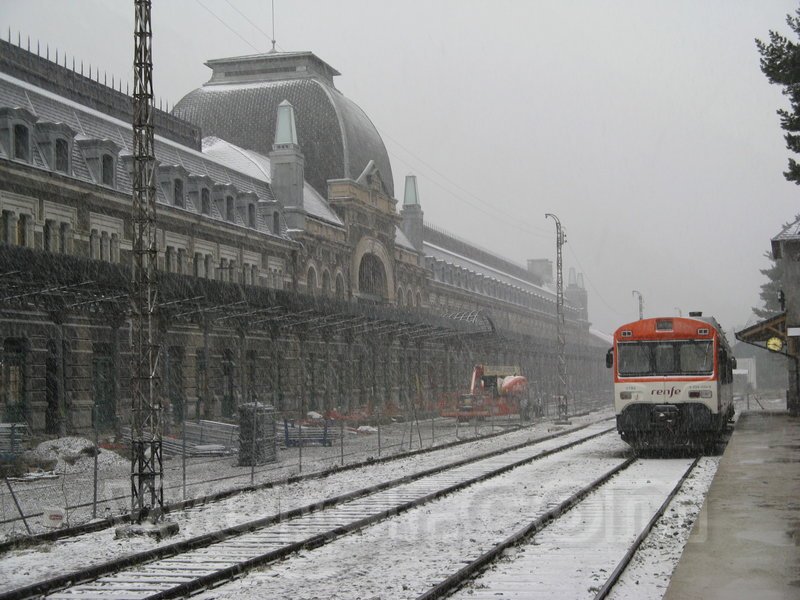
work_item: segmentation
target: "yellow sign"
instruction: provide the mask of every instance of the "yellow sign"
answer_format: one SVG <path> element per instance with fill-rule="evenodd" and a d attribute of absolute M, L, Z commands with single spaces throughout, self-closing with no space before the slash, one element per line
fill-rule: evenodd
<path fill-rule="evenodd" d="M 775 352 L 780 352 L 783 347 L 783 340 L 778 337 L 773 337 L 766 341 L 766 346 L 768 350 Z"/>

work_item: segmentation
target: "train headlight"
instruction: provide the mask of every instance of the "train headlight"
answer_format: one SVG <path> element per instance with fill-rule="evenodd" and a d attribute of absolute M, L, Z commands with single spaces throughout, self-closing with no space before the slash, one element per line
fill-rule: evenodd
<path fill-rule="evenodd" d="M 626 391 L 622 391 L 624 392 L 620 392 L 620 399 L 623 400 L 630 400 L 632 397 L 632 392 Z"/>
<path fill-rule="evenodd" d="M 698 391 L 689 391 L 689 398 L 700 398 L 707 399 L 712 398 L 713 395 L 711 390 L 702 390 Z"/>

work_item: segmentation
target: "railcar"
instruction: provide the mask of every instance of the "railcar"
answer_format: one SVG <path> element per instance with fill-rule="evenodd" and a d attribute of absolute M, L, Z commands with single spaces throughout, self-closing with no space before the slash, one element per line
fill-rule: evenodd
<path fill-rule="evenodd" d="M 690 313 L 690 317 L 664 317 L 643 319 L 620 326 L 614 334 L 613 346 L 607 353 L 606 366 L 613 369 L 614 385 L 614 400 L 617 429 L 622 439 L 636 449 L 688 447 L 702 447 L 714 442 L 724 430 L 728 421 L 733 417 L 733 370 L 737 366 L 730 347 L 718 322 L 699 313 Z"/>

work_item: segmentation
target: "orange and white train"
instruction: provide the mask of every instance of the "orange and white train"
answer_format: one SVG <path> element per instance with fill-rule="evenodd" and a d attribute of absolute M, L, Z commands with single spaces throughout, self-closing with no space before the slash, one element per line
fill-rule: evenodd
<path fill-rule="evenodd" d="M 733 400 L 733 372 L 736 362 L 721 328 L 715 319 L 702 317 L 702 313 L 690 313 L 690 318 L 676 317 L 647 318 L 621 326 L 614 333 L 613 347 L 608 352 L 606 363 L 614 372 L 614 399 L 617 429 L 623 440 L 636 449 L 677 447 L 682 446 L 701 447 L 717 439 L 734 413 Z"/>

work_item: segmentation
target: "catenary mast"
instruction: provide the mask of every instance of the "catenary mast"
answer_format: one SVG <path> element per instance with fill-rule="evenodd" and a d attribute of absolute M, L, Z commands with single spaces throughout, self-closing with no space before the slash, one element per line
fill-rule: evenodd
<path fill-rule="evenodd" d="M 160 519 L 163 506 L 162 411 L 157 374 L 159 350 L 157 320 L 158 290 L 157 267 L 155 160 L 154 148 L 152 58 L 151 0 L 135 0 L 133 124 L 133 220 L 134 229 L 133 268 L 131 296 L 132 324 L 134 343 L 133 367 L 131 375 L 132 397 L 131 511 L 132 519 L 140 522 L 148 516 L 154 520 Z"/>

